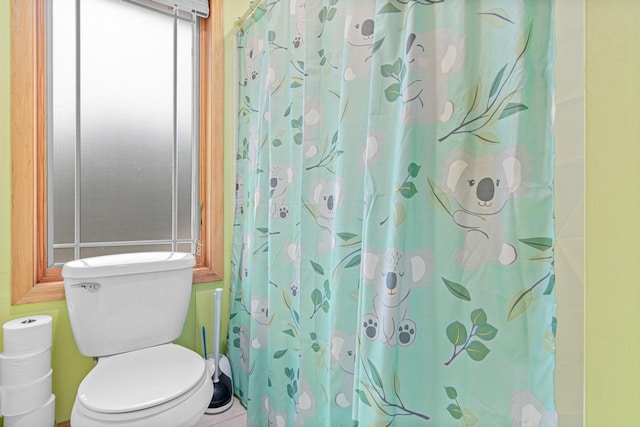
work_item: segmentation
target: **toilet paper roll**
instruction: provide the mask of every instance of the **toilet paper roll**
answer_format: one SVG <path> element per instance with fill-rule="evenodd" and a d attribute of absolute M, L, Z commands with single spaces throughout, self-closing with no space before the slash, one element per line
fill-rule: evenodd
<path fill-rule="evenodd" d="M 4 353 L 0 354 L 0 386 L 11 387 L 23 385 L 31 383 L 45 376 L 51 369 L 51 349 L 49 348 L 41 352 L 26 356 L 6 356 Z"/>
<path fill-rule="evenodd" d="M 4 427 L 32 427 L 39 426 L 46 427 L 53 427 L 55 424 L 55 395 L 51 394 L 50 399 L 45 404 L 45 405 L 33 411 L 21 415 L 13 416 L 5 416 L 4 421 Z"/>
<path fill-rule="evenodd" d="M 7 416 L 13 416 L 22 415 L 33 411 L 45 405 L 51 397 L 52 391 L 52 369 L 47 375 L 29 384 L 13 387 L 4 387 L 0 388 L 0 415 Z"/>
<path fill-rule="evenodd" d="M 16 319 L 6 322 L 3 326 L 4 337 L 3 342 L 3 351 L 4 355 L 9 357 L 22 356 L 39 353 L 51 347 L 52 339 L 52 320 L 51 316 L 43 315 L 38 315 Z"/>

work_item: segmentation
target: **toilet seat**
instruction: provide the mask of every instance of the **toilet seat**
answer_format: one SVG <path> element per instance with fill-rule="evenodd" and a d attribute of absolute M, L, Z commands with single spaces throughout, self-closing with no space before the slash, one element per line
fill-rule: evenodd
<path fill-rule="evenodd" d="M 189 417 L 199 419 L 208 405 L 213 393 L 213 385 L 202 358 L 193 351 L 174 344 L 165 344 L 159 346 L 102 358 L 80 384 L 72 415 L 72 425 L 102 426 L 111 425 L 115 422 L 119 425 L 144 426 L 162 425 L 170 417 L 172 425 L 178 425 L 179 419 L 187 419 L 184 425 L 189 425 L 192 421 Z"/>
<path fill-rule="evenodd" d="M 136 411 L 159 405 L 172 400 L 192 389 L 198 383 L 206 369 L 202 358 L 193 351 L 174 344 L 167 344 L 102 358 L 83 380 L 78 390 L 78 399 L 86 408 L 96 412 L 107 413 L 116 413 Z"/>

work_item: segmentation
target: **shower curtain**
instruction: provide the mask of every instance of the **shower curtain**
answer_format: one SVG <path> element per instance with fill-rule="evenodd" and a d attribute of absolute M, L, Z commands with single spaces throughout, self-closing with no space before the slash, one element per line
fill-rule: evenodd
<path fill-rule="evenodd" d="M 555 318 L 553 255 L 553 77 L 554 45 L 552 0 L 264 0 L 237 33 L 238 64 L 236 198 L 233 240 L 230 317 L 227 346 L 237 395 L 248 408 L 249 424 L 256 426 L 555 426 L 557 422 L 553 393 Z"/>

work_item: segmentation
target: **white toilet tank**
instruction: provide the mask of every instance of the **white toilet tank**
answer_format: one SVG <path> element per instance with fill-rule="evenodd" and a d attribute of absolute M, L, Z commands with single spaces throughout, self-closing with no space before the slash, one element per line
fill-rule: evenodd
<path fill-rule="evenodd" d="M 62 271 L 69 317 L 75 339 L 80 352 L 86 356 L 101 357 L 172 342 L 180 336 L 189 307 L 191 291 L 193 268 L 195 260 L 192 254 L 172 252 L 148 252 L 105 256 L 75 260 L 64 264 Z"/>

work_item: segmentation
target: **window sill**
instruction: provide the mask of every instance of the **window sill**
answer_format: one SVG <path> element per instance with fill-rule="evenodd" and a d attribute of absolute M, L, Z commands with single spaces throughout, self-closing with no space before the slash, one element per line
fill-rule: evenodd
<path fill-rule="evenodd" d="M 64 300 L 65 296 L 63 282 L 64 281 L 56 280 L 54 281 L 44 281 L 36 283 L 31 289 L 17 300 L 14 301 L 14 305 L 26 304 L 53 301 Z M 193 277 L 193 284 L 221 281 L 223 276 L 212 269 L 205 267 L 195 267 Z M 14 295 L 16 295 L 16 291 L 14 288 Z"/>

